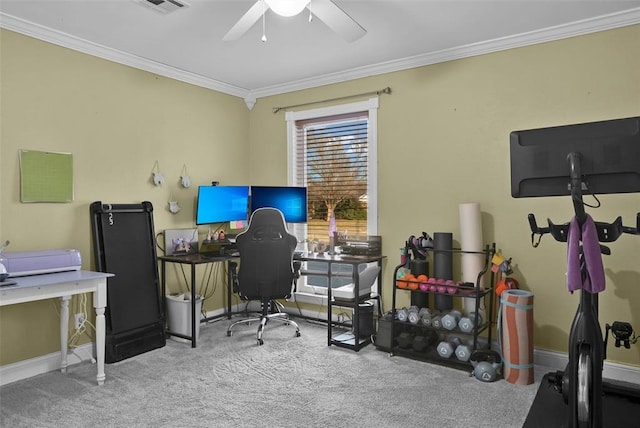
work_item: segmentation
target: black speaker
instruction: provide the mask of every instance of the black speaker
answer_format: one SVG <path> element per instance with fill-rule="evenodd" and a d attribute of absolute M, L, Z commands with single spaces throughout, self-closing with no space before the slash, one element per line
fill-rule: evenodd
<path fill-rule="evenodd" d="M 371 303 L 365 302 L 359 304 L 358 311 L 359 320 L 358 324 L 359 328 L 359 334 L 360 338 L 364 338 L 370 336 L 374 334 L 373 321 L 373 309 L 374 307 Z"/>
<path fill-rule="evenodd" d="M 375 347 L 383 351 L 391 351 L 393 341 L 391 334 L 393 319 L 390 314 L 387 314 L 378 320 L 377 327 L 377 332 L 375 342 Z"/>

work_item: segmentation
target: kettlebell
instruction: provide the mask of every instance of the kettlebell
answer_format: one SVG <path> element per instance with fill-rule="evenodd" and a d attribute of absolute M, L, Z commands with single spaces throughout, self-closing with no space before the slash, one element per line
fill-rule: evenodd
<path fill-rule="evenodd" d="M 474 368 L 471 374 L 481 381 L 486 382 L 493 382 L 497 379 L 502 366 L 502 361 L 500 356 L 497 352 L 490 350 L 476 350 L 470 355 L 469 360 Z"/>

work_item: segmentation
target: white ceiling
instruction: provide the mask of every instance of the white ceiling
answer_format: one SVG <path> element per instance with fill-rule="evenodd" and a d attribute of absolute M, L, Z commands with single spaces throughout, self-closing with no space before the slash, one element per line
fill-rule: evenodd
<path fill-rule="evenodd" d="M 339 0 L 333 1 L 368 31 L 366 35 L 352 44 L 343 40 L 319 19 L 308 22 L 308 12 L 292 18 L 282 18 L 268 11 L 265 19 L 267 42 L 261 42 L 262 24 L 261 19 L 239 40 L 225 43 L 222 38 L 241 16 L 254 4 L 256 0 L 186 0 L 189 6 L 168 14 L 158 13 L 133 0 L 1 0 L 0 5 L 0 26 L 67 47 L 247 99 L 276 94 L 520 46 L 640 23 L 640 1 L 592 0 L 430 0 L 423 1 Z"/>

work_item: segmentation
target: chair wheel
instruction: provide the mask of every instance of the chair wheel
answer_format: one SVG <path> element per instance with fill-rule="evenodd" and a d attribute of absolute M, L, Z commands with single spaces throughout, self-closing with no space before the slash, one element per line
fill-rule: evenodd
<path fill-rule="evenodd" d="M 264 343 L 263 339 L 258 339 L 257 341 L 259 346 L 263 345 Z"/>
<path fill-rule="evenodd" d="M 300 337 L 301 335 L 302 334 L 298 331 L 296 331 L 296 337 Z"/>
<path fill-rule="evenodd" d="M 231 331 L 227 331 L 227 336 L 230 337 L 232 336 L 232 332 Z"/>

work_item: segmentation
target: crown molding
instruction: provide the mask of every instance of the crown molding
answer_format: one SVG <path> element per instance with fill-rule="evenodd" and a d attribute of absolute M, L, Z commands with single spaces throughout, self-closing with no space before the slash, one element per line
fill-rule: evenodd
<path fill-rule="evenodd" d="M 640 23 L 640 8 L 635 8 L 623 12 L 615 13 L 520 34 L 481 42 L 410 57 L 342 71 L 274 86 L 253 90 L 250 93 L 255 99 L 352 80 L 429 65 L 511 49 L 573 37 L 618 28 L 633 25 Z"/>
<path fill-rule="evenodd" d="M 249 90 L 221 82 L 207 77 L 163 64 L 102 45 L 95 43 L 46 27 L 0 12 L 0 27 L 9 30 L 67 48 L 118 63 L 202 87 L 243 98 L 249 94 Z"/>
<path fill-rule="evenodd" d="M 20 19 L 4 13 L 0 12 L 0 27 L 74 50 L 174 79 L 242 98 L 251 110 L 257 99 L 265 97 L 332 84 L 459 59 L 588 34 L 633 25 L 640 23 L 640 7 L 624 11 L 539 30 L 415 56 L 346 70 L 272 86 L 250 90 L 221 82 L 213 79 L 133 55 Z"/>

